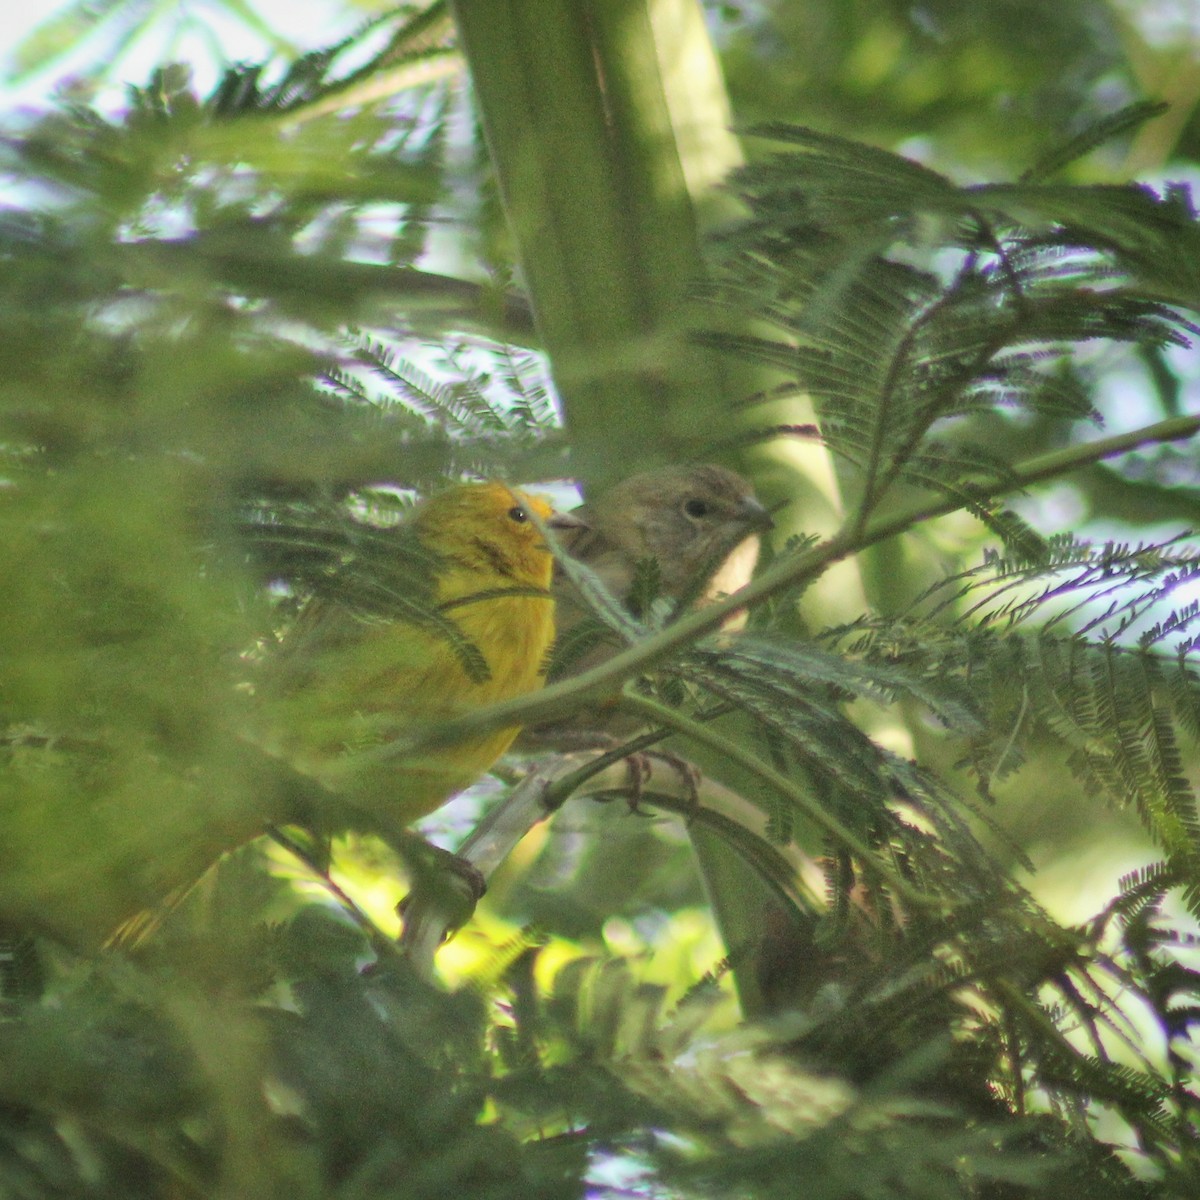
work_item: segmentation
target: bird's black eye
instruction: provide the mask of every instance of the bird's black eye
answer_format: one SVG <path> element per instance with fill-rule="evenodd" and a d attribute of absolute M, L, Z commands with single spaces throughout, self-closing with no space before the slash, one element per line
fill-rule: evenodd
<path fill-rule="evenodd" d="M 688 517 L 695 518 L 702 518 L 708 515 L 710 511 L 710 507 L 708 503 L 702 499 L 697 498 L 693 498 L 686 501 L 683 506 L 683 510 Z"/>
<path fill-rule="evenodd" d="M 518 523 L 524 523 L 528 519 L 527 514 L 523 508 L 518 505 L 509 509 L 507 514 L 509 518 Z"/>

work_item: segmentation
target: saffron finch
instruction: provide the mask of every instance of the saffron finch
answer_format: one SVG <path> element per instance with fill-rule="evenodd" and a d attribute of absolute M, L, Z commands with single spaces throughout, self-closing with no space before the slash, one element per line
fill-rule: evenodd
<path fill-rule="evenodd" d="M 349 753 L 407 730 L 540 687 L 553 632 L 552 557 L 529 512 L 554 525 L 578 523 L 497 482 L 456 487 L 425 501 L 398 530 L 373 531 L 370 571 L 325 570 L 326 582 L 266 664 L 257 689 L 265 723 L 239 737 L 206 728 L 195 732 L 194 759 L 128 746 L 113 760 L 158 782 L 158 787 L 133 786 L 120 770 L 98 770 L 107 753 L 104 742 L 27 757 L 28 770 L 7 772 L 0 836 L 0 914 L 15 928 L 46 932 L 72 945 L 95 948 L 117 935 L 131 940 L 153 926 L 160 905 L 183 894 L 219 856 L 262 834 L 269 825 L 323 821 L 327 792 L 306 793 L 292 771 L 279 771 L 278 753 L 389 824 L 412 822 L 476 779 L 504 752 L 517 731 L 511 727 L 360 772 Z M 321 539 L 302 538 L 299 545 L 283 541 L 284 558 L 322 557 Z"/>
<path fill-rule="evenodd" d="M 279 749 L 300 769 L 390 822 L 414 822 L 480 777 L 509 748 L 519 729 L 503 728 L 385 762 L 356 760 L 357 753 L 423 727 L 541 687 L 554 634 L 554 601 L 550 592 L 553 557 L 530 512 L 552 528 L 575 528 L 578 519 L 553 512 L 546 502 L 495 482 L 456 486 L 423 502 L 395 534 L 393 577 L 344 588 L 336 596 L 315 596 L 297 619 L 268 668 L 268 691 L 274 691 L 285 732 Z"/>

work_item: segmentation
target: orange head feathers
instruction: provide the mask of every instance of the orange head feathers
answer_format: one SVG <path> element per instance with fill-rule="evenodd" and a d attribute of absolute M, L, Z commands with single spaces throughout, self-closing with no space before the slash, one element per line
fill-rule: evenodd
<path fill-rule="evenodd" d="M 485 483 L 460 485 L 433 496 L 419 507 L 413 518 L 413 528 L 423 546 L 446 559 L 451 571 L 476 575 L 476 584 L 491 575 L 499 582 L 548 589 L 554 560 L 539 529 L 529 517 L 533 511 L 541 522 L 555 524 L 552 507 L 540 497 L 532 497 L 494 480 Z"/>

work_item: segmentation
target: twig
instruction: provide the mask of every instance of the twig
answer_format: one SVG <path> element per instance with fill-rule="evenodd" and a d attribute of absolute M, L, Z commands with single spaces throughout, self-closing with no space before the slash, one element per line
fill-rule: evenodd
<path fill-rule="evenodd" d="M 401 758 L 427 746 L 450 744 L 484 732 L 515 724 L 534 724 L 563 716 L 588 698 L 615 690 L 623 680 L 667 658 L 674 650 L 720 628 L 731 614 L 821 575 L 831 564 L 927 521 L 962 509 L 966 502 L 962 495 L 942 497 L 872 524 L 857 534 L 849 523 L 823 543 L 777 561 L 744 588 L 721 600 L 692 611 L 654 635 L 629 646 L 601 664 L 533 693 L 493 705 L 373 749 L 358 756 L 365 765 Z M 972 499 L 983 500 L 1066 474 L 1073 470 L 1150 445 L 1193 437 L 1200 429 L 1200 417 L 1179 417 L 1106 439 L 1036 457 L 1014 467 L 1004 478 L 964 484 L 964 490 Z"/>
<path fill-rule="evenodd" d="M 547 790 L 557 778 L 576 768 L 575 756 L 556 756 L 537 765 L 509 794 L 504 801 L 485 816 L 458 850 L 458 855 L 487 879 L 527 833 L 550 814 L 544 802 Z M 434 957 L 452 923 L 451 915 L 431 897 L 414 890 L 406 903 L 400 947 L 420 976 L 427 979 L 432 977 Z"/>
<path fill-rule="evenodd" d="M 507 797 L 478 824 L 457 853 L 487 879 L 531 829 L 556 811 L 570 795 L 597 799 L 632 793 L 626 772 L 611 761 L 610 753 L 589 758 L 580 766 L 580 753 L 556 755 L 537 764 Z M 723 811 L 731 794 L 711 781 L 704 781 L 698 801 L 691 784 L 680 781 L 676 792 L 650 781 L 642 784 L 638 792 L 638 804 L 655 807 L 683 818 L 690 827 L 700 827 L 715 834 L 758 874 L 784 904 L 807 911 L 820 903 L 804 877 L 808 863 L 792 861 L 746 821 Z M 414 893 L 407 905 L 400 946 L 422 977 L 432 978 L 434 956 L 451 925 L 447 914 L 432 898 Z M 603 771 L 593 769 L 603 762 Z M 612 778 L 620 769 L 620 780 Z"/>
<path fill-rule="evenodd" d="M 377 926 L 360 906 L 304 848 L 301 844 L 277 827 L 272 826 L 267 829 L 268 837 L 294 857 L 314 874 L 365 934 L 378 957 L 394 957 L 398 955 L 397 944 Z"/>

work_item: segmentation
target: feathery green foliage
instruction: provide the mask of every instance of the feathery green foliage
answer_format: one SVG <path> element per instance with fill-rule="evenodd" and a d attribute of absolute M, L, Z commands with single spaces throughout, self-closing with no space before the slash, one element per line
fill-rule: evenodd
<path fill-rule="evenodd" d="M 1185 192 L 1173 188 L 1160 197 L 1136 186 L 1067 189 L 1039 183 L 961 186 L 904 158 L 807 129 L 769 125 L 756 134 L 797 148 L 745 167 L 733 181 L 751 214 L 727 236 L 726 280 L 712 294 L 727 304 L 750 305 L 785 337 L 713 334 L 704 341 L 784 371 L 787 381 L 776 390 L 809 393 L 820 408 L 820 433 L 830 449 L 853 465 L 859 520 L 866 522 L 903 487 L 929 489 L 957 498 L 1007 544 L 1037 558 L 1044 552 L 1032 529 L 973 494 L 969 483 L 980 475 L 1002 481 L 1009 465 L 971 432 L 966 418 L 1000 408 L 1067 421 L 1098 418 L 1072 356 L 1076 348 L 1099 339 L 1157 350 L 1185 344 L 1197 328 L 1176 305 L 1194 308 L 1200 295 L 1193 267 L 1200 250 L 1195 215 Z M 1142 108 L 1134 116 L 1145 121 L 1157 110 Z"/>

